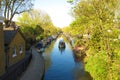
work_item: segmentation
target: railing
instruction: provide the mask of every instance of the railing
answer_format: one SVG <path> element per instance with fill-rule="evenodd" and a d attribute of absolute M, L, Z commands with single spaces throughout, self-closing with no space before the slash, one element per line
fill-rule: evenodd
<path fill-rule="evenodd" d="M 30 60 L 31 62 L 32 54 L 30 52 L 26 52 L 26 57 L 24 59 L 10 67 L 9 67 L 4 75 L 0 77 L 0 80 L 18 80 L 18 79 L 20 76 L 26 69 L 29 64 Z"/>

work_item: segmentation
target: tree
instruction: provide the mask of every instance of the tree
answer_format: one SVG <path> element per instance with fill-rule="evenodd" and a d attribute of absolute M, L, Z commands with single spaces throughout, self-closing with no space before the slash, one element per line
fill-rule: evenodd
<path fill-rule="evenodd" d="M 3 0 L 2 3 L 2 7 L 4 10 L 3 9 L 4 13 L 4 16 L 5 20 L 8 20 L 8 24 L 10 24 L 10 23 L 13 18 L 15 14 L 18 14 L 31 10 L 32 6 L 33 6 L 32 1 L 34 0 Z"/>
<path fill-rule="evenodd" d="M 31 10 L 28 14 L 28 12 L 23 13 L 21 17 L 18 17 L 18 21 L 17 23 L 20 27 L 20 28 L 22 31 L 24 35 L 25 37 L 26 35 L 26 41 L 29 48 L 30 44 L 30 43 L 34 43 L 42 39 L 43 39 L 43 37 L 45 38 L 56 33 L 57 31 L 57 30 L 52 23 L 50 18 L 48 14 L 44 12 L 43 12 L 40 10 Z"/>
<path fill-rule="evenodd" d="M 116 45 L 120 43 L 119 39 L 118 41 L 118 36 L 120 32 L 118 28 L 115 27 L 119 26 L 118 16 L 120 15 L 120 14 L 119 10 L 120 6 L 119 7 L 120 3 L 119 0 L 114 1 L 112 0 L 81 0 L 75 4 L 73 5 L 76 5 L 72 8 L 73 13 L 72 13 L 75 20 L 70 26 L 73 29 L 77 32 L 86 33 L 88 33 L 89 32 L 91 36 L 90 40 L 85 44 L 88 45 L 88 51 L 87 49 L 86 54 L 87 54 L 85 67 L 87 71 L 89 71 L 92 77 L 96 80 L 119 80 L 120 78 L 119 76 L 120 70 L 118 67 L 120 66 L 120 61 L 119 63 L 120 55 L 119 47 L 120 47 L 119 45 Z M 82 31 L 82 32 L 80 31 L 81 29 Z M 77 30 L 78 28 L 78 32 Z"/>

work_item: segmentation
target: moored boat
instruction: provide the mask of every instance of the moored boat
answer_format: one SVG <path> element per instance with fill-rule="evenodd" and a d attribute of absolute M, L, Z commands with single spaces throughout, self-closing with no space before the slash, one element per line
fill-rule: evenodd
<path fill-rule="evenodd" d="M 58 47 L 61 48 L 65 48 L 65 43 L 62 39 L 61 41 L 60 39 Z"/>

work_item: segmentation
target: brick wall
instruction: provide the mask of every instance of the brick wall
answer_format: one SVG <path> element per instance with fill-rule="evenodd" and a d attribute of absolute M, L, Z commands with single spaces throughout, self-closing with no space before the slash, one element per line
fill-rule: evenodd
<path fill-rule="evenodd" d="M 17 32 L 17 33 L 12 41 L 9 46 L 10 48 L 8 52 L 9 56 L 9 64 L 7 65 L 11 66 L 16 63 L 25 58 L 25 41 L 19 32 Z M 13 55 L 13 51 L 14 47 L 16 47 L 16 52 L 17 54 L 14 58 Z M 23 52 L 21 54 L 20 51 L 20 47 L 19 49 L 20 45 L 22 45 Z"/>

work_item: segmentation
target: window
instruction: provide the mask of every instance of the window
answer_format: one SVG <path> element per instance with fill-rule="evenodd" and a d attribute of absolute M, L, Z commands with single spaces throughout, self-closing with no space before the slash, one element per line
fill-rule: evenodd
<path fill-rule="evenodd" d="M 11 56 L 16 57 L 17 56 L 16 51 L 16 47 L 14 47 L 13 50 L 13 55 Z"/>
<path fill-rule="evenodd" d="M 19 47 L 19 51 L 21 55 L 23 52 L 23 48 L 21 44 Z"/>

